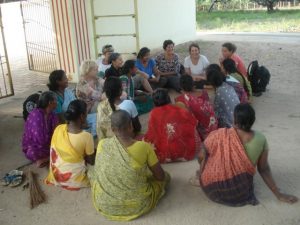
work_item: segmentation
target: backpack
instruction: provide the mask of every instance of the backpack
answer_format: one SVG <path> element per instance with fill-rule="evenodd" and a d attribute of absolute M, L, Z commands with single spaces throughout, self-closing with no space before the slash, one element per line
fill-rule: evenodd
<path fill-rule="evenodd" d="M 42 92 L 43 91 L 38 91 L 38 92 L 31 95 L 27 97 L 25 101 L 23 103 L 23 118 L 26 122 L 26 120 L 30 112 L 36 108 L 38 103 L 39 98 Z"/>
<path fill-rule="evenodd" d="M 264 92 L 266 91 L 266 87 L 269 83 L 271 75 L 268 69 L 264 66 L 259 66 L 258 61 L 256 60 L 254 61 L 252 61 L 249 65 L 247 71 L 250 83 L 251 83 L 252 91 L 254 93 L 259 93 Z"/>

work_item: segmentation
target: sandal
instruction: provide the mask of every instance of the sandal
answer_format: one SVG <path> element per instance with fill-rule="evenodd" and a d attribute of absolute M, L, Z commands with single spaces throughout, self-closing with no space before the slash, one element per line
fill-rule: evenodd
<path fill-rule="evenodd" d="M 0 182 L 2 186 L 7 186 L 11 184 L 12 183 L 13 183 L 13 187 L 15 187 L 15 185 L 19 182 L 20 182 L 19 185 L 22 181 L 23 179 L 23 171 L 17 170 L 12 170 L 3 177 Z M 21 182 L 19 181 L 14 181 L 16 178 L 16 180 L 20 180 L 19 176 L 20 178 L 21 176 Z"/>
<path fill-rule="evenodd" d="M 22 175 L 20 176 L 15 176 L 14 178 L 9 185 L 11 187 L 16 187 L 20 185 L 23 181 L 23 176 Z"/>

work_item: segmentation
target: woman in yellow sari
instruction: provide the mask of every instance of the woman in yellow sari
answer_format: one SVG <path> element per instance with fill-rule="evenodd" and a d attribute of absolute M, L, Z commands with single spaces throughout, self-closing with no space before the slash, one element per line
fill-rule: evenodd
<path fill-rule="evenodd" d="M 111 125 L 115 136 L 101 140 L 98 146 L 94 169 L 89 172 L 92 189 L 92 196 L 95 208 L 107 218 L 112 220 L 127 221 L 134 219 L 148 212 L 155 207 L 160 199 L 165 194 L 165 189 L 171 177 L 162 169 L 152 146 L 145 142 L 132 139 L 134 135 L 132 122 L 129 114 L 123 110 L 113 111 L 111 118 Z"/>
<path fill-rule="evenodd" d="M 64 116 L 69 123 L 61 125 L 56 128 L 52 137 L 50 153 L 50 163 L 49 174 L 45 181 L 46 183 L 61 187 L 70 190 L 79 190 L 80 188 L 89 186 L 89 181 L 86 174 L 87 169 L 85 163 L 94 164 L 94 144 L 92 134 L 82 130 L 86 122 L 87 114 L 87 104 L 81 100 L 73 100 L 70 104 Z"/>

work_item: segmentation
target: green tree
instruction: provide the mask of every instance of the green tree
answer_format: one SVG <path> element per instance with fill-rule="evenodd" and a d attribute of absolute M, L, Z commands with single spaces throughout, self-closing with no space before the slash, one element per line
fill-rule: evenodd
<path fill-rule="evenodd" d="M 260 5 L 267 7 L 267 11 L 270 12 L 274 11 L 274 7 L 279 0 L 253 0 L 251 1 L 255 2 Z"/>

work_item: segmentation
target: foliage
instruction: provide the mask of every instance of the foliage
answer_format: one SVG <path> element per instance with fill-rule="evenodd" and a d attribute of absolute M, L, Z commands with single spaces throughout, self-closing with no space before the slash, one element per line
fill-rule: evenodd
<path fill-rule="evenodd" d="M 274 7 L 277 2 L 279 2 L 279 0 L 253 0 L 251 1 L 255 2 L 260 5 L 267 7 L 267 11 L 269 12 L 274 11 Z"/>
<path fill-rule="evenodd" d="M 234 31 L 257 32 L 300 32 L 300 10 L 282 10 L 269 14 L 264 11 L 252 11 L 214 11 L 210 13 L 206 12 L 198 12 L 197 17 L 198 29 L 202 31 Z"/>

